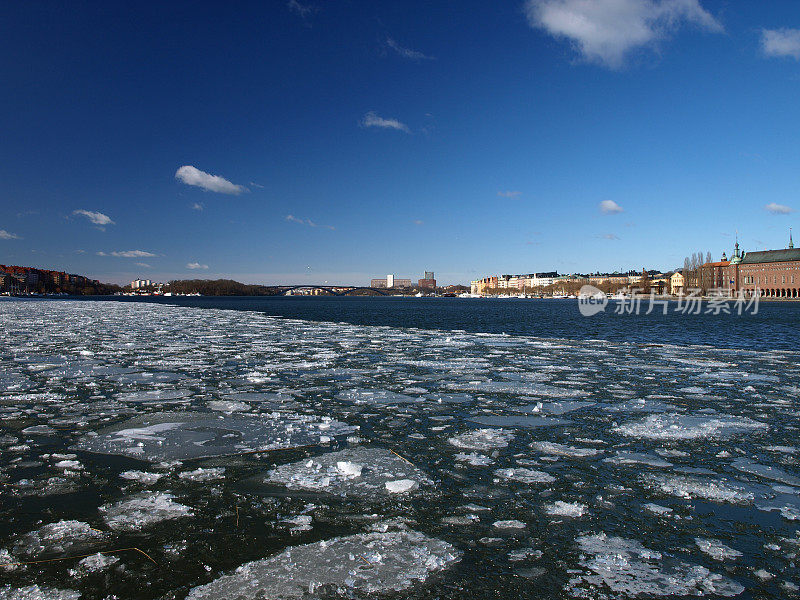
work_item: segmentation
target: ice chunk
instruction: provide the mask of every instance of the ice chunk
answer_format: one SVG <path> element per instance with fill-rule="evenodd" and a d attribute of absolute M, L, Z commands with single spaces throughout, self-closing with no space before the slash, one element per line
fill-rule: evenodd
<path fill-rule="evenodd" d="M 154 473 L 135 470 L 131 470 L 120 473 L 120 478 L 131 481 L 135 481 L 147 486 L 156 484 L 164 475 L 163 473 Z"/>
<path fill-rule="evenodd" d="M 616 455 L 603 459 L 603 462 L 621 465 L 645 465 L 655 467 L 671 467 L 672 463 L 646 453 L 638 453 L 634 452 L 618 451 Z"/>
<path fill-rule="evenodd" d="M 579 448 L 552 442 L 541 441 L 531 443 L 531 448 L 548 455 L 561 456 L 572 458 L 584 458 L 594 456 L 603 452 L 603 450 L 591 448 Z"/>
<path fill-rule="evenodd" d="M 405 590 L 427 579 L 431 573 L 444 569 L 461 559 L 461 553 L 448 543 L 411 530 L 382 533 L 369 533 L 336 538 L 291 548 L 277 555 L 240 566 L 232 574 L 223 576 L 208 584 L 193 588 L 187 596 L 187 600 L 219 600 L 226 598 L 241 600 L 255 600 L 266 598 L 273 600 L 299 599 L 318 590 L 347 590 L 347 594 L 365 595 Z"/>
<path fill-rule="evenodd" d="M 716 540 L 700 538 L 695 538 L 695 543 L 701 551 L 710 556 L 715 560 L 722 561 L 728 559 L 735 559 L 742 556 L 742 553 L 727 546 Z"/>
<path fill-rule="evenodd" d="M 84 551 L 106 540 L 107 534 L 91 527 L 88 523 L 73 520 L 63 520 L 58 522 L 45 525 L 36 530 L 21 536 L 13 545 L 13 555 L 24 557 L 28 559 L 45 555 L 75 553 Z"/>
<path fill-rule="evenodd" d="M 800 486 L 800 477 L 792 475 L 775 466 L 759 464 L 744 458 L 739 458 L 732 461 L 731 465 L 738 470 L 750 474 L 759 476 L 767 479 L 794 486 Z"/>
<path fill-rule="evenodd" d="M 544 509 L 546 513 L 552 516 L 557 516 L 575 518 L 579 518 L 586 514 L 588 508 L 587 505 L 577 502 L 570 503 L 560 500 L 553 503 L 545 505 Z"/>
<path fill-rule="evenodd" d="M 645 481 L 665 493 L 675 496 L 688 499 L 693 498 L 700 498 L 716 502 L 726 502 L 736 504 L 753 504 L 754 494 L 742 486 L 728 483 L 722 480 L 710 479 L 681 475 L 653 475 L 645 477 Z"/>
<path fill-rule="evenodd" d="M 614 427 L 614 431 L 630 437 L 666 440 L 686 440 L 702 438 L 711 439 L 718 439 L 730 437 L 734 435 L 766 430 L 766 424 L 741 416 L 721 415 L 701 415 L 695 416 L 676 414 L 649 415 L 641 420 Z"/>
<path fill-rule="evenodd" d="M 209 409 L 222 412 L 245 412 L 250 410 L 250 405 L 244 402 L 229 400 L 214 400 L 207 403 Z"/>
<path fill-rule="evenodd" d="M 148 493 L 114 503 L 101 506 L 99 510 L 105 522 L 111 529 L 121 531 L 134 531 L 163 521 L 176 519 L 187 516 L 193 516 L 190 508 L 174 501 L 172 495 L 168 493 Z"/>
<path fill-rule="evenodd" d="M 514 433 L 510 431 L 502 429 L 476 429 L 448 439 L 449 443 L 459 448 L 482 451 L 485 451 L 507 447 L 510 441 L 514 439 Z"/>
<path fill-rule="evenodd" d="M 470 417 L 470 421 L 482 425 L 493 427 L 526 428 L 532 428 L 556 426 L 570 424 L 568 420 L 542 416 L 516 415 L 484 415 L 480 416 Z"/>
<path fill-rule="evenodd" d="M 34 585 L 18 588 L 12 588 L 9 584 L 0 588 L 0 600 L 78 600 L 81 596 L 81 593 L 69 590 L 62 590 Z"/>
<path fill-rule="evenodd" d="M 277 466 L 262 480 L 266 483 L 279 483 L 291 489 L 298 489 L 347 496 L 362 497 L 392 493 L 407 484 L 399 482 L 413 480 L 415 485 L 408 489 L 415 489 L 421 485 L 432 485 L 432 481 L 423 471 L 392 452 L 379 448 L 357 447 Z"/>
<path fill-rule="evenodd" d="M 218 467 L 216 468 L 199 468 L 192 471 L 186 471 L 182 472 L 177 476 L 181 479 L 196 482 L 202 482 L 223 479 L 225 472 L 225 467 Z"/>
<path fill-rule="evenodd" d="M 465 462 L 473 466 L 487 466 L 495 463 L 492 459 L 484 455 L 473 452 L 474 453 L 458 453 L 455 455 L 455 459 L 460 462 Z"/>
<path fill-rule="evenodd" d="M 506 468 L 496 470 L 495 473 L 499 478 L 528 484 L 551 483 L 556 481 L 556 478 L 545 472 L 526 468 Z"/>
<path fill-rule="evenodd" d="M 660 597 L 667 596 L 695 596 L 714 595 L 730 597 L 740 594 L 744 589 L 742 585 L 723 576 L 712 572 L 704 567 L 684 562 L 676 558 L 644 547 L 640 542 L 602 533 L 595 535 L 582 535 L 577 540 L 582 552 L 587 555 L 580 564 L 590 572 L 570 581 L 571 586 L 583 582 L 598 588 L 605 586 L 613 592 L 631 597 L 648 596 Z"/>
<path fill-rule="evenodd" d="M 401 480 L 387 481 L 385 483 L 385 488 L 390 493 L 404 493 L 418 488 L 419 486 L 415 480 L 407 479 L 399 479 Z"/>
<path fill-rule="evenodd" d="M 517 520 L 498 520 L 491 525 L 495 528 L 500 529 L 514 530 L 517 529 L 523 529 L 527 526 L 524 522 Z"/>
<path fill-rule="evenodd" d="M 155 462 L 294 448 L 313 445 L 328 441 L 334 436 L 345 436 L 358 429 L 335 420 L 299 415 L 287 416 L 276 413 L 256 417 L 244 415 L 214 415 L 202 413 L 177 412 L 144 415 L 103 431 L 96 435 L 87 435 L 76 444 L 77 449 L 103 454 L 116 454 Z"/>

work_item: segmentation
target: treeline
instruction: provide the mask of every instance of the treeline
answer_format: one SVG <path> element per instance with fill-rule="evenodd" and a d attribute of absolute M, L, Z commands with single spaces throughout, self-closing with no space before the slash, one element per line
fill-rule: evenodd
<path fill-rule="evenodd" d="M 224 279 L 213 280 L 194 279 L 190 280 L 171 280 L 164 290 L 176 294 L 187 294 L 198 293 L 204 296 L 265 296 L 276 295 L 280 293 L 277 289 L 261 285 L 246 284 L 232 280 Z"/>

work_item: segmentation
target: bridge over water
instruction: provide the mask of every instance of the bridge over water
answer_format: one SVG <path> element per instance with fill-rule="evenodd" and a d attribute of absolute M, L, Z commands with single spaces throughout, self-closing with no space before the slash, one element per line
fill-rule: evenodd
<path fill-rule="evenodd" d="M 344 296 L 361 291 L 368 291 L 385 296 L 389 295 L 386 289 L 360 286 L 326 285 L 304 284 L 298 285 L 291 285 L 271 286 L 275 289 L 280 290 L 282 294 L 292 291 L 305 289 L 314 290 L 318 289 L 323 290 L 331 295 L 338 296 Z"/>

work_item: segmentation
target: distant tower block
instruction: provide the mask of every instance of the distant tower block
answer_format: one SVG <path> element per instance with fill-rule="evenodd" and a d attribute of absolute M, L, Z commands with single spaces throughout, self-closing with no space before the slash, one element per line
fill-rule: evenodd
<path fill-rule="evenodd" d="M 393 288 L 395 284 L 394 281 L 394 275 L 392 274 L 388 274 L 386 278 L 386 287 L 389 288 Z"/>
<path fill-rule="evenodd" d="M 435 277 L 434 272 L 431 272 L 425 271 L 424 275 L 424 279 L 428 280 L 432 280 L 436 278 Z"/>

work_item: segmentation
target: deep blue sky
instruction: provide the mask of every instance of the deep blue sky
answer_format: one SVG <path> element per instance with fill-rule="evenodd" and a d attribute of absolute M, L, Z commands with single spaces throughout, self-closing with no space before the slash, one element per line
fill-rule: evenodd
<path fill-rule="evenodd" d="M 433 269 L 442 283 L 463 282 L 488 274 L 557 270 L 561 272 L 678 267 L 692 251 L 730 252 L 736 229 L 745 250 L 784 247 L 800 206 L 800 6 L 794 1 L 609 0 L 328 2 L 207 3 L 37 2 L 4 3 L 0 18 L 0 262 L 63 269 L 109 281 L 224 276 L 250 282 L 364 282 L 387 273 L 416 279 Z M 181 166 L 195 167 L 183 181 L 175 176 Z M 226 179 L 206 184 L 202 172 Z"/>

